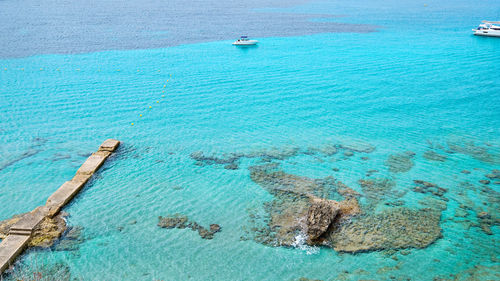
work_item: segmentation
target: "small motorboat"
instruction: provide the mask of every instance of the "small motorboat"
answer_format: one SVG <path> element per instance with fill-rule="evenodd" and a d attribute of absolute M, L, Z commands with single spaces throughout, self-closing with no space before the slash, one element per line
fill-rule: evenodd
<path fill-rule="evenodd" d="M 482 36 L 499 37 L 500 37 L 500 22 L 488 21 L 483 21 L 479 26 L 477 29 L 473 29 L 474 35 Z"/>
<path fill-rule="evenodd" d="M 242 46 L 246 46 L 255 45 L 259 42 L 256 40 L 251 40 L 247 37 L 249 36 L 241 36 L 238 40 L 232 43 L 233 45 Z"/>

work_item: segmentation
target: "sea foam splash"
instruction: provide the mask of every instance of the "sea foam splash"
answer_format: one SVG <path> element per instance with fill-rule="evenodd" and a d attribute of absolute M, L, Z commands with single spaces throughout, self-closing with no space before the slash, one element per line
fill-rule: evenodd
<path fill-rule="evenodd" d="M 320 248 L 315 246 L 310 246 L 306 244 L 307 236 L 307 235 L 303 233 L 299 233 L 296 237 L 295 235 L 295 240 L 292 244 L 293 247 L 301 250 L 305 251 L 307 255 L 319 254 Z"/>

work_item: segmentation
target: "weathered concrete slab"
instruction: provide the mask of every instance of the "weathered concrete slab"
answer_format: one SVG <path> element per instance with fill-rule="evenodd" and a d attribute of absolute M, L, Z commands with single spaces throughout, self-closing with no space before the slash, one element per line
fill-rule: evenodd
<path fill-rule="evenodd" d="M 66 205 L 84 186 L 85 182 L 66 181 L 56 192 L 55 192 L 49 197 L 46 203 L 46 206 L 55 206 L 62 207 Z"/>
<path fill-rule="evenodd" d="M 90 174 L 75 174 L 75 175 L 71 180 L 71 181 L 84 184 L 88 182 L 92 175 Z"/>
<path fill-rule="evenodd" d="M 30 236 L 18 235 L 10 235 L 4 239 L 0 245 L 0 273 L 7 269 L 15 260 L 20 253 L 24 250 L 30 240 Z"/>
<path fill-rule="evenodd" d="M 99 149 L 99 151 L 107 151 L 112 152 L 116 150 L 120 144 L 120 141 L 113 139 L 106 139 L 101 145 Z"/>
<path fill-rule="evenodd" d="M 45 217 L 43 213 L 39 212 L 31 212 L 22 217 L 18 222 L 11 226 L 9 234 L 13 232 L 14 231 L 28 231 L 31 233 L 34 229 L 44 218 Z"/>
<path fill-rule="evenodd" d="M 97 155 L 102 156 L 107 158 L 108 157 L 112 154 L 112 152 L 106 151 L 98 151 L 93 154 Z"/>
<path fill-rule="evenodd" d="M 107 157 L 106 155 L 98 154 L 95 153 L 91 155 L 77 171 L 77 174 L 91 175 L 97 171 L 102 165 L 105 161 Z"/>
<path fill-rule="evenodd" d="M 54 206 L 48 205 L 50 206 L 45 205 L 44 206 L 40 206 L 38 207 L 33 211 L 31 212 L 38 212 L 44 216 L 44 217 L 48 217 L 52 218 L 54 216 L 60 211 L 60 207 Z"/>

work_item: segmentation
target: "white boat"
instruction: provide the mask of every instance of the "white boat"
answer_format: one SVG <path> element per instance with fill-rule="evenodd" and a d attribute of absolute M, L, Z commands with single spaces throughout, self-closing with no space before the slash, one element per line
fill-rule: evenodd
<path fill-rule="evenodd" d="M 483 21 L 479 26 L 477 29 L 473 29 L 474 35 L 482 36 L 499 37 L 500 37 L 500 22 L 488 21 Z"/>
<path fill-rule="evenodd" d="M 244 46 L 255 45 L 259 42 L 256 40 L 252 40 L 248 39 L 248 36 L 241 36 L 238 40 L 232 43 L 233 45 Z"/>

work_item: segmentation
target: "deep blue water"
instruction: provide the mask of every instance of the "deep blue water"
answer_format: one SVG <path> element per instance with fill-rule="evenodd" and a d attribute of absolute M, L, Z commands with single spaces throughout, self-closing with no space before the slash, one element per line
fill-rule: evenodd
<path fill-rule="evenodd" d="M 25 268 L 63 262 L 74 277 L 89 280 L 293 280 L 302 277 L 330 280 L 431 280 L 436 277 L 463 280 L 499 280 L 498 223 L 493 223 L 489 235 L 479 225 L 478 213 L 484 211 L 498 221 L 500 179 L 480 184 L 493 169 L 500 169 L 500 38 L 475 38 L 470 31 L 483 19 L 500 20 L 500 2 L 488 1 L 398 1 L 246 2 L 101 2 L 97 3 L 13 1 L 0 1 L 0 173 L 0 219 L 32 210 L 68 179 L 105 138 L 117 138 L 124 143 L 117 154 L 65 211 L 70 213 L 68 225 L 83 227 L 84 242 L 71 251 L 32 250 L 21 258 Z M 449 200 L 440 220 L 443 237 L 425 249 L 411 249 L 409 254 L 380 252 L 341 254 L 328 248 L 292 247 L 268 247 L 251 240 L 240 240 L 250 226 L 249 214 L 262 209 L 272 196 L 250 179 L 248 167 L 259 163 L 258 159 L 242 159 L 238 170 L 227 170 L 221 165 L 198 166 L 190 156 L 194 151 L 217 155 L 320 146 L 327 143 L 337 145 L 370 144 L 376 150 L 369 154 L 357 153 L 353 156 L 314 157 L 302 154 L 277 162 L 285 172 L 313 178 L 333 176 L 361 193 L 359 182 L 369 170 L 378 170 L 374 177 L 393 179 L 407 208 L 421 208 L 425 195 L 412 191 L 413 179 L 428 181 L 448 189 Z M 157 227 L 158 217 L 179 212 L 206 226 L 215 222 L 223 227 L 213 240 L 202 240 L 196 232 L 183 229 L 168 230 Z M 390 155 L 407 151 L 415 152 L 413 167 L 407 172 L 393 173 L 384 164 Z M 244 31 L 261 42 L 257 48 L 235 48 L 230 42 Z M 447 157 L 445 161 L 433 161 L 423 156 L 430 150 Z M 460 204 L 469 207 L 467 217 L 457 216 Z"/>
<path fill-rule="evenodd" d="M 91 3 L 78 1 L 44 1 L 24 0 L 20 1 L 0 1 L 0 15 L 2 22 L 0 29 L 0 57 L 21 57 L 41 54 L 64 53 L 83 53 L 106 50 L 160 48 L 183 44 L 232 39 L 246 33 L 252 37 L 292 36 L 331 32 L 373 32 L 376 27 L 366 24 L 354 23 L 311 21 L 315 18 L 329 18 L 339 16 L 335 14 L 326 14 L 320 11 L 316 13 L 284 12 L 272 13 L 255 9 L 293 6 L 304 1 L 299 0 L 285 1 L 280 0 L 234 1 L 229 0 L 215 1 L 184 1 L 180 0 L 162 1 L 99 1 Z"/>

